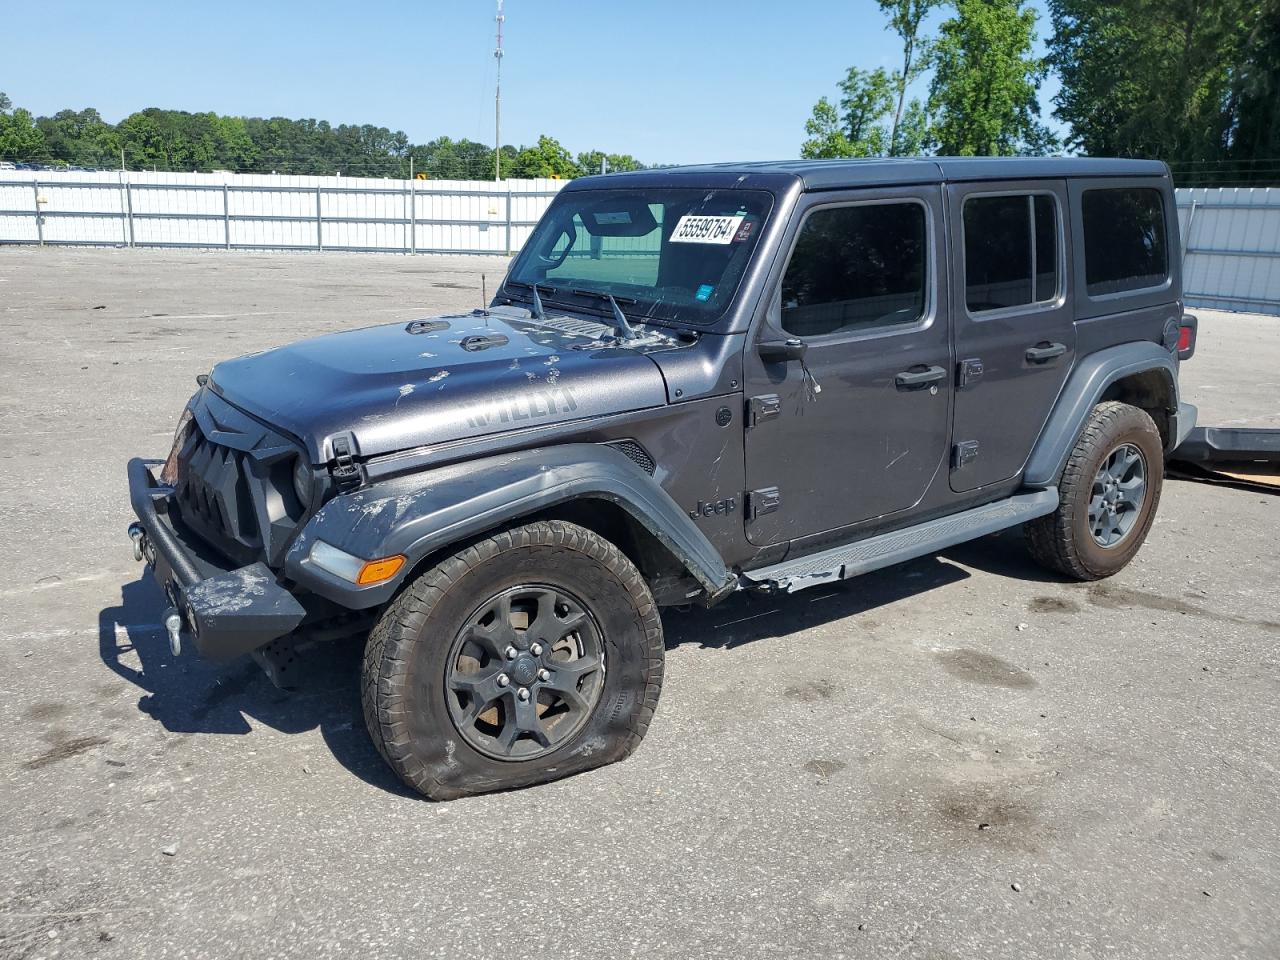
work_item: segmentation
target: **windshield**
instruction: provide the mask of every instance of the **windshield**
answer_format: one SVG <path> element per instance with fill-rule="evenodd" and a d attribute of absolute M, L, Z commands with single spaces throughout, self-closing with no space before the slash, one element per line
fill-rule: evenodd
<path fill-rule="evenodd" d="M 567 191 L 558 195 L 514 263 L 506 281 L 510 295 L 531 299 L 528 285 L 537 283 L 543 299 L 593 311 L 612 312 L 609 303 L 601 303 L 601 294 L 611 294 L 632 318 L 706 325 L 720 317 L 730 305 L 774 201 L 771 195 L 763 191 L 677 188 L 637 188 Z"/>

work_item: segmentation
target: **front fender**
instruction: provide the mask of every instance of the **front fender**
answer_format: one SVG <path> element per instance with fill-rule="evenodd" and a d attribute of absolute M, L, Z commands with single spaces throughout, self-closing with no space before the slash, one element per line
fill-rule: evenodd
<path fill-rule="evenodd" d="M 351 609 L 367 609 L 385 603 L 422 558 L 437 550 L 570 500 L 602 499 L 619 505 L 659 540 L 712 597 L 728 591 L 735 582 L 719 554 L 693 522 L 652 478 L 619 451 L 598 444 L 567 444 L 469 461 L 391 480 L 331 500 L 318 511 L 294 542 L 285 560 L 286 575 L 313 591 Z M 318 539 L 365 560 L 404 554 L 409 559 L 396 580 L 361 588 L 314 565 L 309 559 L 311 546 Z"/>
<path fill-rule="evenodd" d="M 1046 488 L 1055 484 L 1093 409 L 1111 385 L 1134 374 L 1157 371 L 1167 379 L 1171 408 L 1179 418 L 1177 433 L 1183 433 L 1194 425 L 1195 409 L 1178 402 L 1178 368 L 1171 353 L 1155 342 L 1125 344 L 1105 349 L 1080 359 L 1062 391 L 1026 467 L 1024 479 L 1025 486 Z"/>

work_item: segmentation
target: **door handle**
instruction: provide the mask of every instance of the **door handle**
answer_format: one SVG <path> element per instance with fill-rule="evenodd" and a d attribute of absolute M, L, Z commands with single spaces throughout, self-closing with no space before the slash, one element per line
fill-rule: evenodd
<path fill-rule="evenodd" d="M 946 379 L 947 374 L 944 368 L 937 366 L 932 366 L 922 370 L 910 370 L 899 373 L 895 379 L 896 386 L 900 389 L 913 389 Z"/>
<path fill-rule="evenodd" d="M 1026 350 L 1026 360 L 1031 363 L 1044 363 L 1062 356 L 1068 351 L 1065 344 L 1044 341 Z"/>

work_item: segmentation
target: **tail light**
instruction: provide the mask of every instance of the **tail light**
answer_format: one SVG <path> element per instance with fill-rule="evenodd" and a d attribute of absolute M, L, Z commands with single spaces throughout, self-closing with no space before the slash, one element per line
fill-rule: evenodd
<path fill-rule="evenodd" d="M 1176 349 L 1180 361 L 1189 360 L 1195 354 L 1198 329 L 1198 319 L 1194 315 L 1184 314 L 1180 322 Z"/>

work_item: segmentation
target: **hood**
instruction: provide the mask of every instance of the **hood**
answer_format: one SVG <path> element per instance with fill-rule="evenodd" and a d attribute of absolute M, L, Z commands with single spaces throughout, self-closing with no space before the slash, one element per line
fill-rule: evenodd
<path fill-rule="evenodd" d="M 314 464 L 331 458 L 326 439 L 345 432 L 354 435 L 357 456 L 366 457 L 422 446 L 504 432 L 524 427 L 661 406 L 666 403 L 665 381 L 655 362 L 636 350 L 679 346 L 669 334 L 657 329 L 643 330 L 640 338 L 621 346 L 609 339 L 613 329 L 598 322 L 558 315 L 535 321 L 519 308 L 496 308 L 487 314 L 451 315 L 353 330 L 314 338 L 217 364 L 211 375 L 211 387 L 229 402 L 304 441 Z"/>

